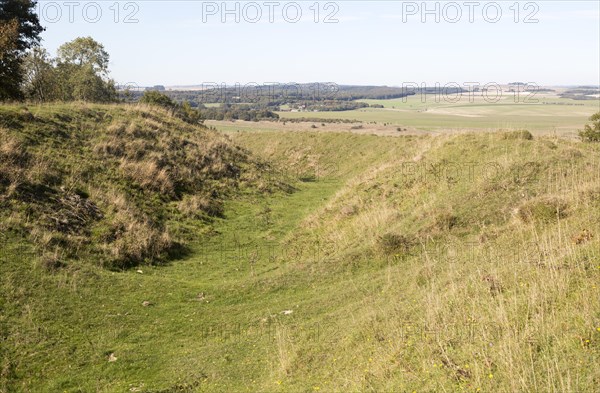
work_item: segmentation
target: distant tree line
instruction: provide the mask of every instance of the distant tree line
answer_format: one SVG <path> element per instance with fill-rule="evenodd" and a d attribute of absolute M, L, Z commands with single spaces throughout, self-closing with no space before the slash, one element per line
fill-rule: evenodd
<path fill-rule="evenodd" d="M 284 124 L 288 123 L 301 123 L 308 122 L 326 124 L 344 124 L 363 123 L 357 120 L 351 119 L 339 119 L 331 118 L 333 119 L 326 118 L 322 118 L 302 117 L 300 118 L 288 118 L 278 120 Z"/>
<path fill-rule="evenodd" d="M 415 91 L 410 91 L 405 88 L 401 87 L 375 86 L 347 86 L 343 85 L 338 87 L 338 91 L 335 95 L 336 100 L 350 101 L 364 99 L 394 99 L 407 97 L 415 94 Z"/>
<path fill-rule="evenodd" d="M 251 104 L 255 107 L 267 109 L 273 111 L 279 110 L 284 105 L 296 109 L 303 109 L 325 111 L 335 111 L 352 110 L 368 106 L 367 104 L 353 102 L 360 99 L 387 99 L 402 98 L 416 93 L 400 87 L 372 86 L 346 86 L 310 84 L 302 84 L 292 88 L 287 87 L 255 86 L 247 90 L 237 87 L 210 90 L 188 91 L 162 91 L 177 102 L 189 102 L 192 107 L 198 107 L 204 104 Z M 132 92 L 131 100 L 136 102 L 144 93 L 143 91 Z"/>
<path fill-rule="evenodd" d="M 289 98 L 266 96 L 244 103 L 244 97 L 223 97 L 217 98 L 211 95 L 207 95 L 197 91 L 174 91 L 170 90 L 164 91 L 159 91 L 175 102 L 182 103 L 187 102 L 193 108 L 198 108 L 203 115 L 203 119 L 222 120 L 247 120 L 254 121 L 264 119 L 275 119 L 279 118 L 274 112 L 286 109 L 305 112 L 347 111 L 370 107 L 383 109 L 383 105 L 377 104 L 370 105 L 363 102 L 348 100 L 348 97 L 315 100 L 297 97 Z M 139 91 L 129 91 L 129 101 L 134 102 L 140 101 L 144 95 L 150 91 L 158 91 L 154 87 Z M 371 98 L 377 96 L 358 95 L 356 99 L 363 98 Z M 219 104 L 219 106 L 207 107 L 209 104 Z M 356 87 L 358 91 L 362 87 Z M 415 94 L 412 91 L 409 95 Z"/>
<path fill-rule="evenodd" d="M 279 116 L 273 112 L 268 110 L 254 107 L 250 105 L 238 105 L 224 104 L 218 107 L 206 107 L 202 105 L 194 107 L 186 100 L 179 104 L 166 94 L 155 90 L 146 90 L 139 100 L 140 103 L 159 106 L 172 111 L 175 115 L 188 122 L 193 123 L 198 123 L 204 120 L 242 120 L 246 121 L 275 120 L 279 119 Z"/>
<path fill-rule="evenodd" d="M 302 110 L 307 111 L 345 111 L 354 110 L 362 108 L 369 107 L 369 104 L 363 102 L 353 101 L 348 101 L 328 100 L 326 101 L 313 102 L 311 101 L 302 101 L 295 103 L 289 104 L 290 108 Z"/>
<path fill-rule="evenodd" d="M 592 87 L 585 87 L 583 88 L 572 89 L 562 92 L 560 95 L 561 98 L 566 98 L 574 100 L 596 100 L 600 99 L 600 89 Z"/>
<path fill-rule="evenodd" d="M 279 115 L 265 108 L 257 108 L 251 105 L 239 104 L 240 105 L 224 104 L 218 107 L 212 107 L 208 108 L 203 105 L 198 108 L 201 118 L 209 120 L 239 120 L 250 121 L 271 120 L 275 120 L 279 119 Z"/>

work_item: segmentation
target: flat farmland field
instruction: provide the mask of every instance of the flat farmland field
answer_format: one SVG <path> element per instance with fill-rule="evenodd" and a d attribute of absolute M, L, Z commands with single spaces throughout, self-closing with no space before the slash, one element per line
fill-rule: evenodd
<path fill-rule="evenodd" d="M 314 118 L 327 119 L 345 119 L 368 123 L 386 123 L 394 126 L 412 128 L 427 131 L 522 129 L 548 134 L 556 133 L 575 136 L 577 132 L 592 114 L 600 110 L 600 100 L 576 100 L 559 98 L 555 95 L 539 95 L 527 100 L 525 94 L 515 103 L 515 97 L 507 92 L 498 102 L 488 102 L 480 96 L 472 99 L 464 95 L 457 103 L 449 102 L 452 97 L 436 100 L 434 95 L 408 97 L 407 99 L 373 100 L 360 100 L 371 105 L 383 105 L 383 108 L 366 108 L 357 110 L 338 112 L 277 112 L 282 119 Z"/>

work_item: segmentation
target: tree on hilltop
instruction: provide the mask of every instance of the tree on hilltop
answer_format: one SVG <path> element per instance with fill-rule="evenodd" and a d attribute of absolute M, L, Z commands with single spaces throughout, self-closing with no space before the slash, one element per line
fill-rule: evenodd
<path fill-rule="evenodd" d="M 32 0 L 0 0 L 0 100 L 22 99 L 23 95 L 21 89 L 21 85 L 24 79 L 23 60 L 27 51 L 38 44 L 40 40 L 39 34 L 45 29 L 40 25 L 38 17 L 35 13 L 36 1 Z"/>

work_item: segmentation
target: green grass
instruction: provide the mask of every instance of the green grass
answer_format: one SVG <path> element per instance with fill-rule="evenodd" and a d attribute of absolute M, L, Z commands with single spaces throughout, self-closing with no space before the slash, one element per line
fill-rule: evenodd
<path fill-rule="evenodd" d="M 142 267 L 143 275 L 132 271 L 117 273 L 89 268 L 50 275 L 38 266 L 35 259 L 23 261 L 21 252 L 5 247 L 2 287 L 9 297 L 2 317 L 6 319 L 8 342 L 4 349 L 4 366 L 14 372 L 8 375 L 15 389 L 50 391 L 90 390 L 102 385 L 102 391 L 121 391 L 138 384 L 155 389 L 171 387 L 179 381 L 191 383 L 201 381 L 201 387 L 240 390 L 246 383 L 250 392 L 257 386 L 269 387 L 271 360 L 275 351 L 272 334 L 281 329 L 292 329 L 294 335 L 305 334 L 290 326 L 297 324 L 319 331 L 318 310 L 306 303 L 312 292 L 299 283 L 290 288 L 282 287 L 281 249 L 271 247 L 294 226 L 299 218 L 312 211 L 335 188 L 333 181 L 323 189 L 322 183 L 306 184 L 302 190 L 283 200 L 265 201 L 272 211 L 272 225 L 257 220 L 265 207 L 250 201 L 238 201 L 229 206 L 228 215 L 234 216 L 215 225 L 215 230 L 224 234 L 212 238 L 204 244 L 192 247 L 194 256 L 171 264 L 166 268 Z M 315 315 L 313 320 L 298 322 L 295 315 L 282 317 L 278 312 L 289 308 L 306 318 L 305 308 Z M 251 266 L 249 254 L 258 249 L 258 260 Z M 107 364 L 108 353 L 114 353 L 118 360 Z M 198 301 L 197 294 L 206 293 L 206 301 Z M 276 255 L 278 263 L 270 261 L 266 255 Z M 234 235 L 238 235 L 242 245 L 236 245 Z M 142 307 L 144 301 L 153 302 L 152 306 Z M 52 359 L 51 366 L 41 366 Z M 229 381 L 231 373 L 238 376 Z M 251 379 L 259 383 L 252 386 Z"/>
<path fill-rule="evenodd" d="M 554 138 L 525 139 L 522 134 L 500 133 L 388 138 L 350 133 L 230 132 L 231 143 L 247 149 L 255 160 L 274 164 L 259 177 L 292 185 L 294 193 L 241 193 L 225 201 L 224 216 L 213 220 L 209 233 L 197 235 L 187 256 L 162 266 L 149 266 L 114 272 L 86 263 L 48 273 L 28 251 L 32 247 L 19 234 L 5 233 L 0 276 L 0 391 L 100 391 L 104 392 L 249 391 L 485 391 L 593 391 L 600 381 L 600 288 L 600 147 Z"/>

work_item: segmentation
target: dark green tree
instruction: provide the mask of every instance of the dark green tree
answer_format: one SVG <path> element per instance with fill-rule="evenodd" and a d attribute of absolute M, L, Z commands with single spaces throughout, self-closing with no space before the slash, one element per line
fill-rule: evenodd
<path fill-rule="evenodd" d="M 17 52 L 18 26 L 16 19 L 6 22 L 0 21 L 0 100 L 19 98 L 18 80 L 19 60 Z"/>
<path fill-rule="evenodd" d="M 181 110 L 183 119 L 189 123 L 196 124 L 201 122 L 201 118 L 200 113 L 197 109 L 192 108 L 189 102 L 188 101 L 184 101 L 181 106 Z"/>
<path fill-rule="evenodd" d="M 155 90 L 149 90 L 145 91 L 139 102 L 145 104 L 155 105 L 160 106 L 164 108 L 171 109 L 176 109 L 177 105 L 171 98 L 166 95 Z"/>
<path fill-rule="evenodd" d="M 37 0 L 0 0 L 0 22 L 7 22 L 16 19 L 18 23 L 18 28 L 19 36 L 17 40 L 17 49 L 22 52 L 38 44 L 40 40 L 39 36 L 45 29 L 40 25 L 38 16 L 35 12 L 35 8 L 37 4 Z"/>
<path fill-rule="evenodd" d="M 24 77 L 22 63 L 26 51 L 39 43 L 39 36 L 43 29 L 35 12 L 36 0 L 0 0 L 0 100 L 19 99 L 23 97 L 21 87 Z"/>

